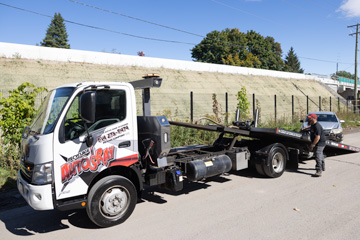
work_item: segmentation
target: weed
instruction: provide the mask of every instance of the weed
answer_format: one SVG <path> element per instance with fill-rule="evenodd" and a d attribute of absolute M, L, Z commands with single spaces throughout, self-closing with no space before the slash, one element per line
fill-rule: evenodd
<path fill-rule="evenodd" d="M 20 53 L 17 52 L 13 54 L 12 57 L 16 59 L 21 59 L 21 57 Z"/>
<path fill-rule="evenodd" d="M 260 122 L 259 127 L 268 128 L 280 128 L 292 131 L 298 132 L 300 129 L 302 124 L 299 119 L 300 119 L 299 116 L 294 116 L 293 120 L 290 119 L 286 117 L 283 117 L 279 119 L 278 118 L 276 122 L 273 120 L 271 120 L 265 123 L 261 123 Z"/>
<path fill-rule="evenodd" d="M 221 104 L 219 104 L 217 100 L 217 96 L 214 92 L 212 95 L 213 104 L 212 107 L 216 123 L 217 122 L 222 122 L 222 118 L 218 115 L 222 115 L 222 109 Z"/>
<path fill-rule="evenodd" d="M 11 189 L 16 187 L 16 180 L 17 172 L 14 170 L 12 170 L 4 169 L 0 167 L 0 190 L 4 190 Z"/>
<path fill-rule="evenodd" d="M 250 104 L 247 98 L 246 87 L 243 86 L 239 92 L 237 94 L 237 101 L 238 99 L 237 109 L 241 110 L 239 111 L 244 114 L 244 118 L 248 118 L 249 116 L 249 110 Z"/>

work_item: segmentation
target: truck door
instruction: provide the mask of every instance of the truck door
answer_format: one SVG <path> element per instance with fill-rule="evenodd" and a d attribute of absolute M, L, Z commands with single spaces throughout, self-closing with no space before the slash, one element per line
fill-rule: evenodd
<path fill-rule="evenodd" d="M 94 139 L 91 146 L 87 146 L 85 142 L 86 135 L 87 135 L 83 120 L 79 117 L 79 99 L 82 92 L 77 93 L 69 103 L 55 131 L 54 138 L 54 162 L 55 192 L 57 200 L 76 196 L 86 194 L 90 183 L 98 173 L 108 168 L 116 165 L 129 166 L 138 161 L 137 132 L 136 117 L 136 111 L 133 105 L 133 92 L 129 87 L 125 87 L 118 89 L 105 89 L 96 91 L 96 119 L 94 123 L 87 124 L 88 132 Z"/>

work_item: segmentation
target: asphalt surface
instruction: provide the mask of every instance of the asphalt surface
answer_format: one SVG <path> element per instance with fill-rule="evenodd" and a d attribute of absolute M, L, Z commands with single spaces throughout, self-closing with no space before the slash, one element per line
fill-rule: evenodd
<path fill-rule="evenodd" d="M 31 239 L 183 239 L 325 239 L 359 239 L 360 233 L 360 153 L 326 157 L 326 170 L 320 178 L 313 177 L 315 161 L 311 160 L 300 164 L 299 171 L 286 171 L 280 178 L 272 179 L 259 176 L 255 171 L 249 170 L 234 172 L 227 176 L 215 177 L 206 182 L 196 183 L 186 183 L 184 190 L 178 193 L 167 192 L 154 188 L 149 188 L 144 192 L 142 201 L 138 203 L 132 216 L 123 224 L 105 229 L 98 228 L 87 218 L 86 211 L 64 212 L 56 211 L 36 211 L 26 205 L 16 191 L 10 192 L 0 192 L 0 204 L 6 203 L 0 210 L 0 239 L 17 239 L 23 236 L 27 236 Z M 345 134 L 344 143 L 360 147 L 359 132 Z"/>

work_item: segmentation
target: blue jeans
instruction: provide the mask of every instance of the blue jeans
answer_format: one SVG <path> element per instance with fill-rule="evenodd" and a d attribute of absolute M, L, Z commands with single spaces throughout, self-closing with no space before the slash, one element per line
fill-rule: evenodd
<path fill-rule="evenodd" d="M 323 168 L 324 158 L 323 151 L 325 147 L 326 146 L 316 146 L 314 150 L 316 163 L 315 169 L 321 171 L 325 170 L 321 168 Z"/>

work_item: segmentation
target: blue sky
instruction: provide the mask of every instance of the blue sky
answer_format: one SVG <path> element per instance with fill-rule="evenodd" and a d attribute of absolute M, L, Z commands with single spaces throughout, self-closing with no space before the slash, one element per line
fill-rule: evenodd
<path fill-rule="evenodd" d="M 192 61 L 190 49 L 200 42 L 205 35 L 214 30 L 220 31 L 226 28 L 238 28 L 243 32 L 253 30 L 264 36 L 270 36 L 280 43 L 282 48 L 284 57 L 292 45 L 306 73 L 329 74 L 335 73 L 338 62 L 338 70 L 354 73 L 355 51 L 355 35 L 349 36 L 357 28 L 347 28 L 360 22 L 360 0 L 183 0 L 146 0 L 136 1 L 110 0 L 106 1 L 96 0 L 77 0 L 77 3 L 70 0 L 0 0 L 0 42 L 34 45 L 41 42 L 51 21 L 51 18 L 9 7 L 4 4 L 46 15 L 53 16 L 55 12 L 61 13 L 65 20 L 109 30 L 105 31 L 65 22 L 69 38 L 69 43 L 72 49 L 113 52 L 130 55 L 137 55 L 137 51 L 143 51 L 147 57 L 154 57 Z M 139 38 L 121 34 L 120 33 L 165 40 L 176 41 L 182 43 L 172 43 Z M 160 25 L 188 32 L 186 33 L 159 26 Z M 156 25 L 133 19 L 135 18 L 158 24 Z M 78 3 L 83 3 L 94 7 L 85 6 Z M 120 14 L 129 16 L 134 18 L 125 17 Z"/>

